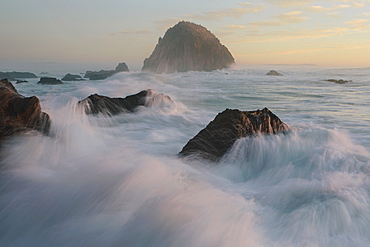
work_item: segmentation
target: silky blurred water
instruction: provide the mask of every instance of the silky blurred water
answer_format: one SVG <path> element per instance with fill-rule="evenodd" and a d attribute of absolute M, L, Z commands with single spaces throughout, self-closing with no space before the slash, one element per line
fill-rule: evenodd
<path fill-rule="evenodd" d="M 51 136 L 44 136 L 32 132 L 11 139 L 4 143 L 0 177 L 0 246 L 210 246 L 370 246 L 370 140 L 369 107 L 370 85 L 369 68 L 328 69 L 316 67 L 281 67 L 277 68 L 256 67 L 244 70 L 226 70 L 210 72 L 191 72 L 159 75 L 135 72 L 117 74 L 103 81 L 66 82 L 62 85 L 37 85 L 37 78 L 27 83 L 15 85 L 20 94 L 27 96 L 35 95 L 41 99 L 42 107 L 52 118 Z M 239 139 L 219 163 L 181 159 L 177 155 L 183 146 L 219 113 L 225 109 L 255 110 L 268 108 L 293 129 L 288 135 L 262 136 L 251 139 Z M 86 116 L 76 103 L 94 93 L 114 97 L 123 97 L 150 88 L 171 97 L 172 102 L 160 97 L 149 106 L 140 108 L 136 113 L 113 116 Z M 353 81 L 346 84 L 335 84 L 325 79 L 344 79 Z M 285 76 L 265 76 L 270 69 L 276 69 Z"/>

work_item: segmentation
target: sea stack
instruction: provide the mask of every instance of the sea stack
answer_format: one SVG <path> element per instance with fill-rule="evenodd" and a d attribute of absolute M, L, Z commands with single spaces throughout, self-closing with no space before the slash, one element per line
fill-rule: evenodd
<path fill-rule="evenodd" d="M 235 63 L 234 58 L 226 47 L 222 45 L 217 37 L 204 27 L 190 22 L 181 21 L 173 27 L 167 30 L 163 38 L 159 38 L 159 41 L 150 57 L 145 59 L 142 70 L 157 73 L 171 73 L 191 71 L 211 71 L 226 68 Z"/>

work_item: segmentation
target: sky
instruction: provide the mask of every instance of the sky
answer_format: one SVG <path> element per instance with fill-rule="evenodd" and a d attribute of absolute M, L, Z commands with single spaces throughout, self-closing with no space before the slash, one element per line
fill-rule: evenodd
<path fill-rule="evenodd" d="M 222 0 L 190 0 L 184 1 L 162 0 L 151 1 L 147 0 L 65 0 L 61 1 L 43 0 L 0 0 L 0 59 L 0 70 L 36 70 L 62 68 L 73 70 L 93 69 L 114 69 L 119 62 L 125 62 L 131 70 L 140 70 L 146 57 L 150 56 L 159 38 L 163 36 L 166 30 L 183 20 L 202 25 L 215 34 L 234 56 L 237 65 L 244 68 L 252 65 L 281 64 L 312 64 L 331 67 L 370 67 L 370 0 L 301 0 L 297 1 L 287 0 L 254 0 L 244 1 Z"/>

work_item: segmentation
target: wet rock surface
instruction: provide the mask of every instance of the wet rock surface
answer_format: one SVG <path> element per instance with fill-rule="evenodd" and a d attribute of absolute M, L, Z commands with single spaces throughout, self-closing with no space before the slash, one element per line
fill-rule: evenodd
<path fill-rule="evenodd" d="M 289 126 L 281 121 L 276 115 L 266 108 L 262 110 L 250 111 L 242 111 L 235 109 L 227 109 L 221 113 L 193 138 L 185 145 L 179 154 L 182 156 L 191 156 L 212 161 L 217 161 L 230 149 L 235 142 L 237 140 L 244 137 L 252 137 L 259 134 L 275 134 L 289 130 Z"/>
<path fill-rule="evenodd" d="M 40 100 L 35 96 L 29 97 L 25 97 L 19 94 L 12 84 L 7 80 L 5 79 L 0 81 L 0 141 L 7 137 L 11 136 L 15 134 L 29 130 L 36 130 L 44 133 L 48 133 L 50 126 L 50 118 L 48 114 L 42 112 L 40 104 Z"/>
<path fill-rule="evenodd" d="M 133 95 L 130 95 L 124 98 L 113 98 L 96 94 L 93 94 L 83 100 L 79 101 L 79 104 L 84 106 L 86 114 L 94 114 L 92 115 L 101 114 L 110 116 L 123 113 L 134 112 L 137 107 L 151 105 L 153 101 L 163 98 L 167 100 L 171 101 L 170 97 L 159 93 L 151 89 L 147 89 Z"/>

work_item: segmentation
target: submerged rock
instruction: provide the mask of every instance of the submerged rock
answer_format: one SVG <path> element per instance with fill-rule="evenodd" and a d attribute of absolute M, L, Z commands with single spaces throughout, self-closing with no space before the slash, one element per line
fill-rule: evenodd
<path fill-rule="evenodd" d="M 151 89 L 147 89 L 149 90 L 144 90 L 134 95 L 130 95 L 124 98 L 112 98 L 96 94 L 93 94 L 83 100 L 79 101 L 79 104 L 84 105 L 86 114 L 93 114 L 95 115 L 100 113 L 108 116 L 116 115 L 121 113 L 134 112 L 138 106 L 146 106 L 151 105 L 154 101 L 164 99 L 170 101 L 172 101 L 170 97 L 159 93 Z"/>
<path fill-rule="evenodd" d="M 7 80 L 5 79 L 0 81 L 0 141 L 7 137 L 24 131 L 31 130 L 36 130 L 45 133 L 49 132 L 50 124 L 50 118 L 48 114 L 42 112 L 40 104 L 40 100 L 35 96 L 29 97 L 25 97 L 19 94 L 12 84 Z"/>
<path fill-rule="evenodd" d="M 275 70 L 271 70 L 265 75 L 276 76 L 282 76 L 284 75 L 280 73 Z"/>
<path fill-rule="evenodd" d="M 84 79 L 79 75 L 74 75 L 69 73 L 65 75 L 61 80 L 64 81 L 84 81 Z"/>
<path fill-rule="evenodd" d="M 27 83 L 29 82 L 26 80 L 18 80 L 17 79 L 16 84 Z"/>
<path fill-rule="evenodd" d="M 339 84 L 344 84 L 350 82 L 352 82 L 352 80 L 348 80 L 338 79 L 328 79 L 324 81 L 333 82 Z"/>
<path fill-rule="evenodd" d="M 91 71 L 87 71 L 85 74 L 84 78 L 88 78 L 90 80 L 103 80 L 108 78 L 117 73 L 122 72 L 129 72 L 128 65 L 127 67 L 126 63 L 122 62 L 123 63 L 119 63 L 115 69 L 116 70 L 109 70 Z"/>
<path fill-rule="evenodd" d="M 173 27 L 167 30 L 163 38 L 159 38 L 159 41 L 150 57 L 145 59 L 142 70 L 157 73 L 170 73 L 192 71 L 211 71 L 226 68 L 235 63 L 234 58 L 226 47 L 220 43 L 218 38 L 204 27 L 190 22 L 181 21 Z"/>
<path fill-rule="evenodd" d="M 282 122 L 279 118 L 266 108 L 262 110 L 252 111 L 244 111 L 227 109 L 221 113 L 193 138 L 185 145 L 179 154 L 182 156 L 187 156 L 192 155 L 212 161 L 216 161 L 219 159 L 230 149 L 237 139 L 244 137 L 252 137 L 258 134 L 275 134 L 286 131 L 290 128 L 288 125 Z"/>
<path fill-rule="evenodd" d="M 64 83 L 60 80 L 56 78 L 50 77 L 41 77 L 39 82 L 36 84 L 51 85 L 63 84 Z"/>

